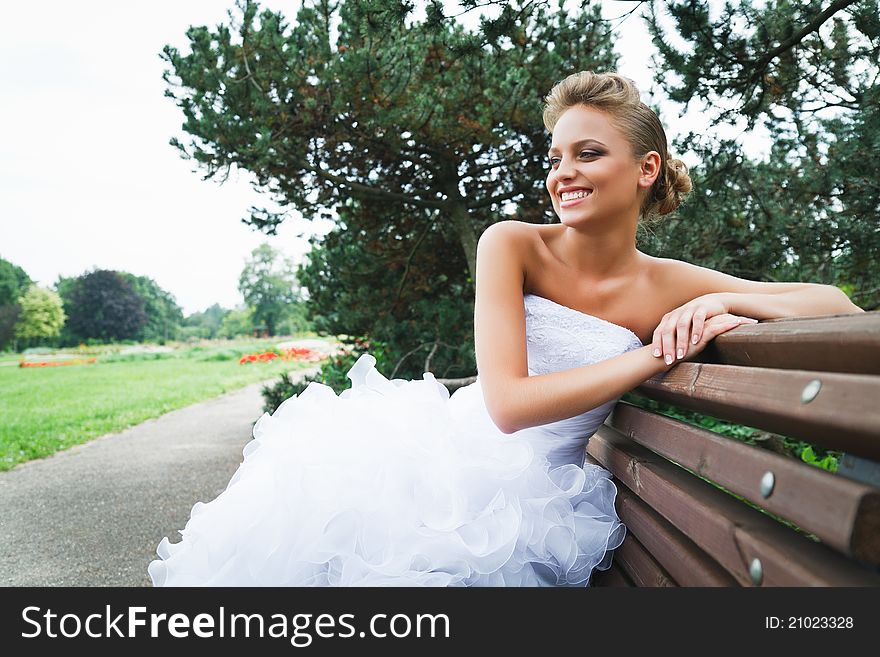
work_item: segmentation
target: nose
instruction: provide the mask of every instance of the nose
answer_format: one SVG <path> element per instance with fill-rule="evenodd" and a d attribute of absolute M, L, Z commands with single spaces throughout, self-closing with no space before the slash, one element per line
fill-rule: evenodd
<path fill-rule="evenodd" d="M 570 179 L 574 173 L 573 164 L 566 158 L 562 157 L 557 165 L 555 172 L 555 177 L 561 180 Z"/>

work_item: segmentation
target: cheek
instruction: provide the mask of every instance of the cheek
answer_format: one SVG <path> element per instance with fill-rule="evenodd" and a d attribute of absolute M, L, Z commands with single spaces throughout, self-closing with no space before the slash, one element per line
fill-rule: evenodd
<path fill-rule="evenodd" d="M 548 194 L 551 198 L 551 201 L 553 198 L 553 193 L 551 187 L 551 176 L 549 173 L 545 181 L 545 188 Z"/>
<path fill-rule="evenodd" d="M 637 187 L 639 175 L 637 170 L 634 171 L 633 167 L 627 163 L 617 163 L 607 171 L 607 179 L 610 186 L 619 191 L 626 192 L 635 193 Z"/>

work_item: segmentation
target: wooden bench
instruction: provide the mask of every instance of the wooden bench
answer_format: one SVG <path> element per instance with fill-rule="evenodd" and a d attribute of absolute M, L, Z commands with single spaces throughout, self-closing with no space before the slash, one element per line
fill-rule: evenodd
<path fill-rule="evenodd" d="M 621 400 L 605 423 L 589 441 L 586 460 L 611 470 L 618 489 L 617 510 L 628 531 L 623 544 L 615 551 L 612 568 L 594 573 L 591 586 L 880 586 L 880 341 L 880 311 L 861 314 L 766 321 L 721 335 L 693 362 L 684 362 L 633 390 L 632 394 L 768 432 L 786 436 L 845 453 L 835 474 L 785 455 L 715 433 Z"/>

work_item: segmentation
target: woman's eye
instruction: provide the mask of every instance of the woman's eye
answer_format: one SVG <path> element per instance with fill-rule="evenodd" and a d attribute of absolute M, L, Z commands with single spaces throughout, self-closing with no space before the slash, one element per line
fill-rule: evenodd
<path fill-rule="evenodd" d="M 599 152 L 590 150 L 585 150 L 580 152 L 579 156 L 582 157 L 592 158 L 601 155 Z M 561 158 L 557 157 L 549 157 L 548 160 L 550 166 L 554 166 Z"/>

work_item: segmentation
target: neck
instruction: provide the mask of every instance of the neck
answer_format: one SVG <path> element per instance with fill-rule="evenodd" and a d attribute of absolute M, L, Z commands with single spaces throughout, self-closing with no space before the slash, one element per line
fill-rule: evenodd
<path fill-rule="evenodd" d="M 592 225 L 563 226 L 558 243 L 558 255 L 568 267 L 576 271 L 578 276 L 584 280 L 593 281 L 605 281 L 609 279 L 624 278 L 634 273 L 639 266 L 641 254 L 635 246 L 636 221 L 625 222 L 626 229 L 620 229 L 621 223 L 617 223 L 614 230 L 609 230 L 607 225 L 603 226 Z"/>

